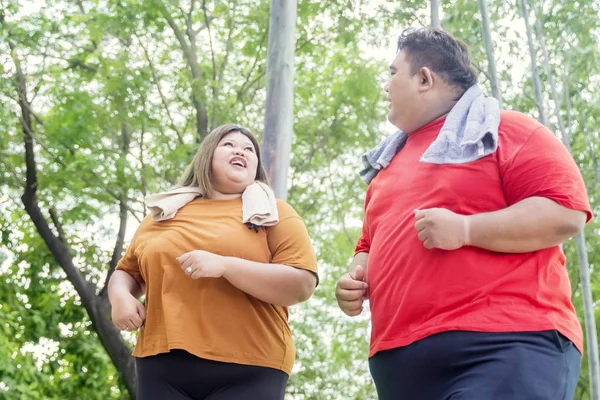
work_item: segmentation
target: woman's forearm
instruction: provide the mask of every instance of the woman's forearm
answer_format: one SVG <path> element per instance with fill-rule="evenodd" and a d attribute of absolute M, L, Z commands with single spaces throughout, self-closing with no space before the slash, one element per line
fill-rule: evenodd
<path fill-rule="evenodd" d="M 109 282 L 108 289 L 109 300 L 114 298 L 125 293 L 130 293 L 133 297 L 138 298 L 144 294 L 145 288 L 140 286 L 136 280 L 132 276 L 126 272 L 121 270 L 116 270 L 112 275 Z"/>
<path fill-rule="evenodd" d="M 313 294 L 316 284 L 316 278 L 311 271 L 294 268 L 286 265 L 261 263 L 234 257 L 225 257 L 226 268 L 223 276 L 233 285 L 244 292 L 257 298 L 262 301 L 277 305 L 288 306 L 305 301 Z"/>

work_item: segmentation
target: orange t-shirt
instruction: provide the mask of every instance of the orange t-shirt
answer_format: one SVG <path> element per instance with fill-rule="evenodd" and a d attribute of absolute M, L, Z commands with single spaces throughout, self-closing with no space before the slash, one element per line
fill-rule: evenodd
<path fill-rule="evenodd" d="M 176 257 L 193 250 L 203 250 L 225 256 L 232 256 L 263 263 L 274 263 L 317 272 L 316 259 L 305 225 L 296 212 L 284 201 L 278 200 L 279 223 L 273 227 L 260 228 L 257 232 L 242 223 L 242 199 L 226 200 L 212 200 L 197 198 L 180 209 L 173 219 L 160 222 L 147 218 L 140 225 L 124 257 L 119 261 L 117 269 L 127 272 L 140 283 L 146 283 L 146 321 L 140 332 L 133 356 L 143 357 L 167 352 L 172 349 L 182 349 L 199 357 L 218 361 L 275 368 L 290 374 L 295 358 L 295 351 L 289 326 L 287 307 L 266 303 L 238 289 L 223 278 L 204 278 L 193 280 L 184 274 Z"/>

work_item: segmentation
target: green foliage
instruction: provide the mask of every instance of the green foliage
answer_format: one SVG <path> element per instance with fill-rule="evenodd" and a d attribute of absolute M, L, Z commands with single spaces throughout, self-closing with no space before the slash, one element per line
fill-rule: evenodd
<path fill-rule="evenodd" d="M 76 264 L 98 293 L 103 287 L 118 230 L 119 200 L 128 204 L 128 238 L 144 214 L 143 195 L 172 186 L 197 147 L 199 134 L 194 96 L 206 111 L 208 129 L 226 122 L 242 123 L 260 135 L 264 117 L 269 1 L 204 2 L 182 3 L 153 0 L 37 2 L 10 0 L 0 7 L 0 182 L 0 399 L 122 399 L 129 397 L 75 291 L 23 209 L 21 201 L 25 180 L 24 144 L 16 84 L 16 59 L 20 60 L 32 106 L 40 208 L 56 235 L 63 234 Z M 360 154 L 381 139 L 380 128 L 387 115 L 381 83 L 393 54 L 370 56 L 372 49 L 389 46 L 403 28 L 428 24 L 427 2 L 300 0 L 297 13 L 294 136 L 288 200 L 306 221 L 319 259 L 321 282 L 312 300 L 290 310 L 298 360 L 287 391 L 292 399 L 372 399 L 376 397 L 367 368 L 368 314 L 352 320 L 338 310 L 333 294 L 336 281 L 346 269 L 360 231 L 365 187 L 356 175 Z M 573 154 L 585 178 L 594 210 L 599 215 L 600 107 L 595 96 L 599 91 L 598 5 L 592 1 L 564 2 L 546 0 L 540 12 L 555 78 L 561 94 L 560 112 L 571 133 Z M 530 82 L 526 39 L 516 3 L 489 1 L 496 52 L 505 106 L 537 115 Z M 469 45 L 480 71 L 487 70 L 477 2 L 456 0 L 443 2 L 442 25 Z M 593 221 L 586 229 L 589 259 L 592 272 L 600 263 L 600 224 Z M 582 309 L 574 243 L 565 244 L 576 307 Z M 586 359 L 576 399 L 589 399 Z M 195 32 L 195 73 L 190 64 L 190 32 Z M 547 79 L 544 73 L 545 107 L 553 111 Z M 600 297 L 598 274 L 592 274 L 595 299 Z M 490 85 L 482 72 L 483 86 Z M 50 209 L 59 219 L 51 220 Z"/>

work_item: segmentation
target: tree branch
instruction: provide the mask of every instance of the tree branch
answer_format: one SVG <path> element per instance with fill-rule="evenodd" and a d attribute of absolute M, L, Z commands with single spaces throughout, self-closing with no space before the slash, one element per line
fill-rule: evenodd
<path fill-rule="evenodd" d="M 64 243 L 67 244 L 66 236 L 63 229 L 62 225 L 57 214 L 56 208 L 52 205 L 49 209 L 49 213 L 52 221 L 57 230 L 59 239 Z"/>
<path fill-rule="evenodd" d="M 151 73 L 159 94 L 161 101 L 169 119 L 172 128 L 175 132 L 178 138 L 179 144 L 184 144 L 183 138 L 180 132 L 177 128 L 175 124 L 174 120 L 171 114 L 165 97 L 162 91 L 155 67 L 146 48 L 137 34 L 135 34 L 137 38 L 139 43 L 142 48 L 150 67 Z"/>
<path fill-rule="evenodd" d="M 104 297 L 108 297 L 108 284 L 113 273 L 122 255 L 127 224 L 128 209 L 124 200 L 120 200 L 119 205 L 119 213 L 120 219 L 119 228 L 116 241 L 111 258 L 108 271 L 105 280 L 104 285 L 99 294 L 99 296 Z"/>
<path fill-rule="evenodd" d="M 25 99 L 26 100 L 25 104 L 21 104 L 17 99 L 17 104 L 21 107 L 25 107 L 28 109 L 28 113 L 41 125 L 43 126 L 44 124 L 40 117 L 32 110 L 30 101 L 29 100 Z M 18 81 L 15 85 L 15 89 L 19 91 Z M 10 99 L 13 100 L 14 102 L 14 99 Z"/>
<path fill-rule="evenodd" d="M 140 146 L 140 158 L 139 156 L 140 164 L 141 175 L 142 191 L 142 196 L 143 216 L 146 217 L 146 207 L 145 198 L 147 194 L 146 166 L 144 158 L 144 147 L 145 125 L 145 118 L 142 121 L 142 127 L 139 146 Z"/>
<path fill-rule="evenodd" d="M 253 80 L 250 84 L 250 77 L 254 71 L 258 63 L 259 59 L 260 52 L 256 51 L 256 56 L 253 62 L 252 66 L 248 71 L 245 78 L 245 81 L 237 92 L 236 97 L 237 101 L 240 101 L 243 95 L 245 94 L 246 88 L 251 86 L 257 79 Z M 261 38 L 259 45 L 257 46 L 257 50 L 263 45 L 265 40 L 267 36 L 267 31 L 265 30 Z M 261 77 L 265 75 L 267 71 L 263 71 Z"/>
<path fill-rule="evenodd" d="M 208 131 L 208 119 L 206 109 L 201 102 L 201 87 L 200 82 L 202 77 L 197 59 L 197 53 L 195 43 L 195 34 L 192 29 L 188 34 L 191 41 L 189 45 L 183 33 L 161 1 L 159 10 L 173 31 L 180 44 L 192 76 L 192 103 L 196 111 L 196 126 L 197 136 L 196 141 L 199 143 Z"/>
<path fill-rule="evenodd" d="M 225 55 L 223 61 L 220 66 L 217 81 L 217 91 L 219 91 L 222 83 L 225 67 L 226 67 L 231 50 L 234 21 L 235 9 L 235 5 L 233 3 L 228 26 L 229 30 L 228 35 L 226 46 L 226 50 Z"/>
<path fill-rule="evenodd" d="M 83 4 L 81 0 L 77 0 L 77 4 L 80 10 L 80 11 L 82 14 L 86 14 L 86 12 L 84 8 Z"/>
<path fill-rule="evenodd" d="M 170 26 L 179 42 L 182 49 L 186 58 L 190 55 L 190 49 L 185 37 L 179 27 L 174 20 L 164 5 L 160 3 L 159 11 L 162 13 L 168 24 Z M 188 63 L 190 61 L 188 58 Z"/>
<path fill-rule="evenodd" d="M 213 43 L 212 34 L 209 21 L 208 13 L 205 0 L 202 0 L 202 8 L 208 32 L 209 45 L 211 58 L 212 68 L 212 74 L 211 89 L 213 97 L 213 107 L 211 119 L 211 128 L 216 125 L 216 114 L 215 110 L 217 105 L 218 98 L 217 83 L 217 70 Z"/>
<path fill-rule="evenodd" d="M 111 258 L 104 286 L 101 290 L 99 294 L 102 297 L 107 297 L 108 293 L 108 283 L 113 273 L 122 254 L 124 241 L 127 225 L 128 209 L 129 209 L 125 199 L 127 194 L 126 189 L 122 189 L 118 199 L 119 203 L 119 215 L 120 223 L 116 241 Z M 121 161 L 118 171 L 121 175 L 124 175 L 124 164 L 130 149 L 130 143 L 131 139 L 130 134 L 130 129 L 128 123 L 122 122 L 120 139 L 121 145 L 120 161 Z M 119 107 L 119 113 L 122 115 L 123 121 L 125 121 L 127 117 L 127 111 L 125 105 L 121 104 Z"/>
<path fill-rule="evenodd" d="M 225 68 L 227 64 L 231 49 L 232 35 L 233 29 L 230 25 L 230 30 L 228 36 L 227 44 L 226 47 L 226 51 L 223 62 L 221 64 L 218 76 L 218 84 L 219 86 L 222 82 Z M 232 25 L 233 20 L 232 18 L 231 23 Z"/>

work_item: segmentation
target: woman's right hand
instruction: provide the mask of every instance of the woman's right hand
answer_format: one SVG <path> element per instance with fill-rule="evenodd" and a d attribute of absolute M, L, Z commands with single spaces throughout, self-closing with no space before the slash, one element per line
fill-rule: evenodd
<path fill-rule="evenodd" d="M 112 313 L 111 315 L 113 323 L 117 329 L 121 330 L 132 331 L 136 330 L 142 326 L 146 318 L 146 313 L 144 305 L 137 299 L 129 293 L 124 293 L 118 296 L 113 296 L 111 303 Z"/>

